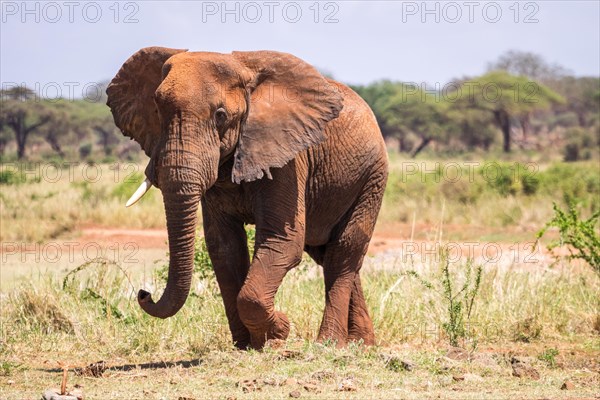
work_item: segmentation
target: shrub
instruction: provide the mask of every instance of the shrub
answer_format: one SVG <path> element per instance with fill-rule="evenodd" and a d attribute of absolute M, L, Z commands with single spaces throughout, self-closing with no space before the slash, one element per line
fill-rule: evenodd
<path fill-rule="evenodd" d="M 595 146 L 594 141 L 594 135 L 587 130 L 579 127 L 573 127 L 568 129 L 565 133 L 567 139 L 567 143 L 563 150 L 563 159 L 567 162 L 572 162 L 584 159 L 588 160 L 592 158 L 592 150 Z"/>
<path fill-rule="evenodd" d="M 560 236 L 559 241 L 553 241 L 548 246 L 548 250 L 552 251 L 554 249 L 561 246 L 566 245 L 570 253 L 568 259 L 581 259 L 587 262 L 600 276 L 600 237 L 596 229 L 600 215 L 600 211 L 595 212 L 588 220 L 582 220 L 574 204 L 570 205 L 567 211 L 563 211 L 555 204 L 553 204 L 554 216 L 537 234 L 538 241 L 550 227 L 554 227 L 558 228 Z"/>
<path fill-rule="evenodd" d="M 598 178 L 598 168 L 590 163 L 567 164 L 563 163 L 556 163 L 544 171 L 539 173 L 540 189 L 544 194 L 549 194 L 555 197 L 562 197 L 564 202 L 568 204 L 575 202 L 585 204 L 600 196 L 600 181 Z"/>
<path fill-rule="evenodd" d="M 467 337 L 467 328 L 469 323 L 475 300 L 479 291 L 483 270 L 483 266 L 478 266 L 475 270 L 475 275 L 473 278 L 473 263 L 471 259 L 467 260 L 464 282 L 460 286 L 455 277 L 450 271 L 450 264 L 447 253 L 442 253 L 441 268 L 441 272 L 436 283 L 425 280 L 420 274 L 413 270 L 406 271 L 407 275 L 417 279 L 425 288 L 438 292 L 442 297 L 448 312 L 446 321 L 442 325 L 443 330 L 447 334 L 449 341 L 452 346 L 458 346 L 460 339 Z"/>
<path fill-rule="evenodd" d="M 23 173 L 10 170 L 6 169 L 7 170 L 0 170 L 0 184 L 11 185 L 15 185 L 27 182 L 27 178 Z"/>
<path fill-rule="evenodd" d="M 578 161 L 580 158 L 579 149 L 579 145 L 575 143 L 569 143 L 564 147 L 563 156 L 563 160 L 566 162 L 571 162 Z"/>
<path fill-rule="evenodd" d="M 92 152 L 92 144 L 88 143 L 86 144 L 84 144 L 79 147 L 79 153 L 80 159 L 85 159 L 89 157 Z"/>
<path fill-rule="evenodd" d="M 557 364 L 556 361 L 556 357 L 559 353 L 558 349 L 552 348 L 546 348 L 538 357 L 538 359 L 545 362 L 550 368 L 555 368 Z"/>
<path fill-rule="evenodd" d="M 503 163 L 493 163 L 487 165 L 479 170 L 480 174 L 487 183 L 488 186 L 503 196 L 516 195 L 523 193 L 527 195 L 531 195 L 536 193 L 540 183 L 537 175 L 537 171 L 532 170 L 530 166 L 518 163 L 513 163 L 509 164 Z"/>

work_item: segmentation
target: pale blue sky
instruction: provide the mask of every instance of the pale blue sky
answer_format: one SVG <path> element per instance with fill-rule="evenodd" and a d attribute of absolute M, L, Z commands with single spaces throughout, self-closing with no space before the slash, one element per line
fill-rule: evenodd
<path fill-rule="evenodd" d="M 426 6 L 433 13 L 423 14 L 422 2 L 380 1 L 353 1 L 315 2 L 257 1 L 253 3 L 229 2 L 226 6 L 232 13 L 224 13 L 223 2 L 178 2 L 154 1 L 121 2 L 116 23 L 114 2 L 96 2 L 78 1 L 72 5 L 58 1 L 52 5 L 42 2 L 27 2 L 29 13 L 23 9 L 21 1 L 2 1 L 2 11 L 0 69 L 2 82 L 24 82 L 28 84 L 55 82 L 64 87 L 65 82 L 87 83 L 112 78 L 125 59 L 140 48 L 153 45 L 221 52 L 268 49 L 290 52 L 333 74 L 337 79 L 352 83 L 365 83 L 384 78 L 414 82 L 443 83 L 459 76 L 482 74 L 488 64 L 508 49 L 538 52 L 550 62 L 558 63 L 579 75 L 600 75 L 600 1 L 566 1 L 498 2 L 428 2 Z M 131 13 L 138 22 L 123 23 L 125 16 Z M 332 13 L 331 23 L 324 23 L 325 17 Z M 524 21 L 529 14 L 530 24 Z"/>

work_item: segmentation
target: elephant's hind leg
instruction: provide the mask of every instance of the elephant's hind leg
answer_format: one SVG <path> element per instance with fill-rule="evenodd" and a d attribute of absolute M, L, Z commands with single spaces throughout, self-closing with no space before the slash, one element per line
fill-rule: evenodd
<path fill-rule="evenodd" d="M 349 311 L 348 332 L 348 341 L 361 341 L 366 345 L 375 345 L 375 339 L 372 321 L 369 315 L 362 288 L 360 275 L 357 272 L 355 279 L 350 301 Z"/>
<path fill-rule="evenodd" d="M 323 319 L 317 340 L 335 340 L 338 346 L 344 346 L 348 340 L 358 340 L 363 339 L 366 344 L 374 344 L 374 337 L 372 323 L 368 313 L 360 282 L 359 272 L 371 238 L 381 204 L 387 176 L 383 173 L 378 175 L 373 175 L 364 187 L 355 204 L 340 222 L 336 228 L 331 242 L 327 244 L 323 260 L 323 267 L 325 280 L 326 302 Z"/>

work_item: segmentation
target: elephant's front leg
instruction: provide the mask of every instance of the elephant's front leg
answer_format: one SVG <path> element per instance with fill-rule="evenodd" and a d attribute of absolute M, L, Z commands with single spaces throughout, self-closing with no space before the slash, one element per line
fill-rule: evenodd
<path fill-rule="evenodd" d="M 274 339 L 285 340 L 289 333 L 289 320 L 285 314 L 274 310 L 274 299 L 277 291 L 286 273 L 292 268 L 298 265 L 301 260 L 302 247 L 294 241 L 273 241 L 265 242 L 257 249 L 245 283 L 237 298 L 237 305 L 241 319 L 250 332 L 252 348 L 259 349 L 263 347 L 267 340 Z"/>
<path fill-rule="evenodd" d="M 256 187 L 258 194 L 254 206 L 256 221 L 256 232 L 255 253 L 245 282 L 237 298 L 238 311 L 243 322 L 250 332 L 252 348 L 261 349 L 268 339 L 286 339 L 289 333 L 289 322 L 285 314 L 274 310 L 274 297 L 286 273 L 301 262 L 304 245 L 305 226 L 304 203 L 304 183 L 298 179 L 292 161 L 287 167 L 273 171 L 273 180 L 265 180 L 258 182 Z"/>
<path fill-rule="evenodd" d="M 203 202 L 202 209 L 206 242 L 223 300 L 233 341 L 236 347 L 243 349 L 247 348 L 250 343 L 250 333 L 240 318 L 237 306 L 237 298 L 246 278 L 249 266 L 249 258 L 246 235 L 243 223 L 223 215 L 211 212 L 211 207 Z"/>

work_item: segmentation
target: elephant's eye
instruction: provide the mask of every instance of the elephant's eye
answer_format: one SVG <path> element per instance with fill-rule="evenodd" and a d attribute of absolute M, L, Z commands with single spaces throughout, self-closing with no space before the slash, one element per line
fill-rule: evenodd
<path fill-rule="evenodd" d="M 218 108 L 215 112 L 215 119 L 216 123 L 219 128 L 223 126 L 227 119 L 227 113 L 225 109 L 221 107 L 222 108 Z"/>

